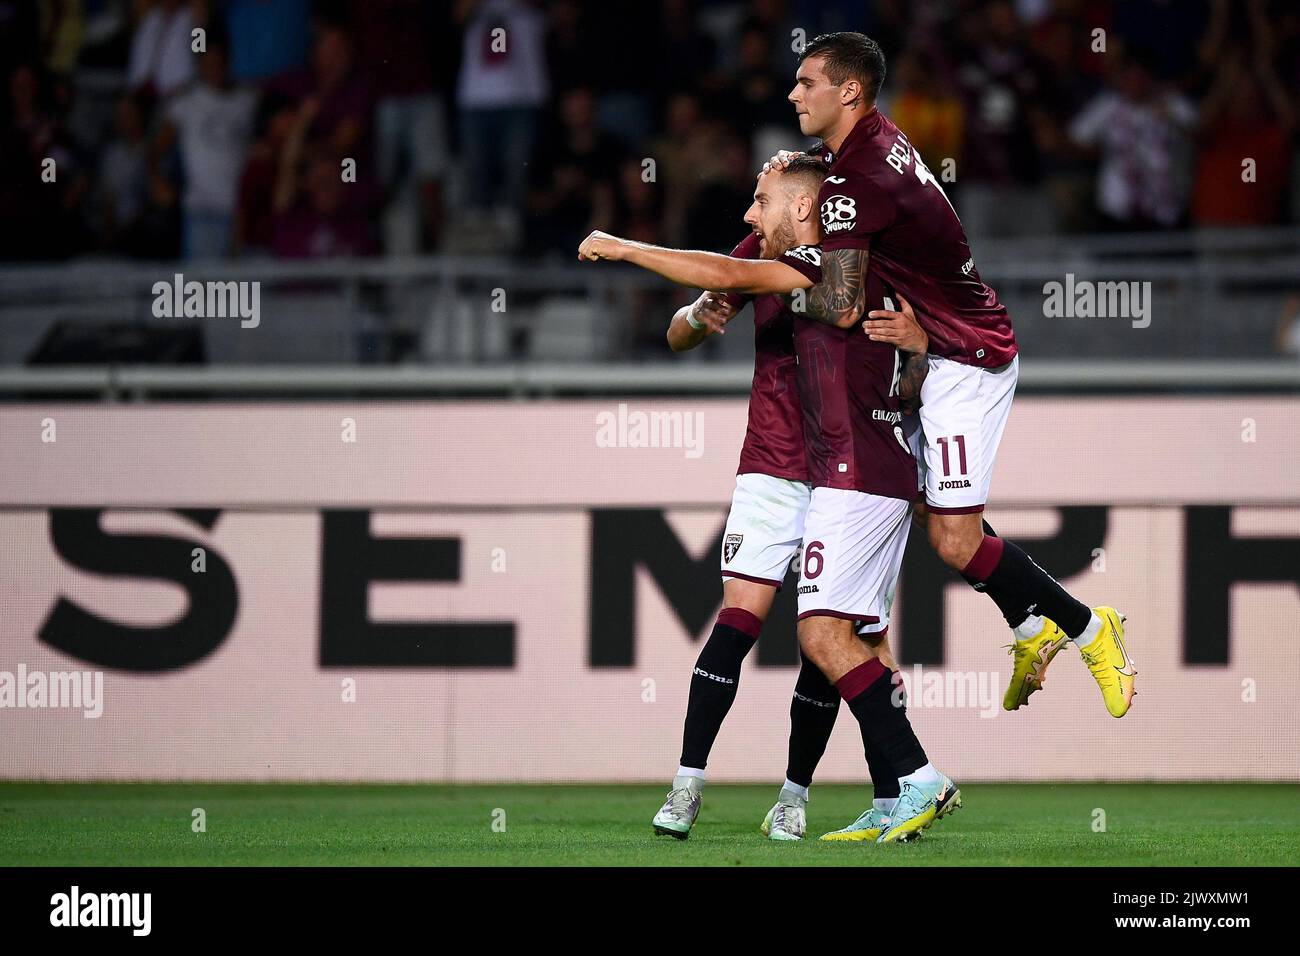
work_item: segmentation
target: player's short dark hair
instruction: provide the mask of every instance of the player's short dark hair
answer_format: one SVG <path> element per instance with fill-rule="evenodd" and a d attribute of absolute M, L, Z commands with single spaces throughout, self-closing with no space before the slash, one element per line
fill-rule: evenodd
<path fill-rule="evenodd" d="M 804 153 L 793 158 L 783 171 L 782 176 L 793 176 L 806 182 L 810 187 L 814 198 L 830 169 L 821 157 L 813 154 Z"/>
<path fill-rule="evenodd" d="M 799 57 L 800 64 L 811 57 L 823 57 L 825 73 L 832 84 L 839 85 L 851 78 L 859 81 L 863 86 L 865 98 L 869 101 L 874 101 L 878 95 L 886 75 L 886 64 L 884 55 L 876 41 L 861 33 L 844 31 L 820 35 L 808 42 Z"/>

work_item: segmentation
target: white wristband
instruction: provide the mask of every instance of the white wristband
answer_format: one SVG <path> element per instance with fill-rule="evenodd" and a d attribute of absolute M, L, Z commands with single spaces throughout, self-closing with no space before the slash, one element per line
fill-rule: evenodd
<path fill-rule="evenodd" d="M 687 311 L 686 320 L 691 327 L 696 330 L 703 330 L 707 327 L 704 323 L 697 321 L 694 317 L 694 308 L 693 306 Z"/>

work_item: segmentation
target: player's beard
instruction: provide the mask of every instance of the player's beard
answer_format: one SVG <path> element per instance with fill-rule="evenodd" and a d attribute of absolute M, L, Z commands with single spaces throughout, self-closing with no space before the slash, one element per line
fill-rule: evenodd
<path fill-rule="evenodd" d="M 766 237 L 765 258 L 776 259 L 797 244 L 796 240 L 793 217 L 788 211 L 783 216 L 781 221 L 771 235 Z"/>

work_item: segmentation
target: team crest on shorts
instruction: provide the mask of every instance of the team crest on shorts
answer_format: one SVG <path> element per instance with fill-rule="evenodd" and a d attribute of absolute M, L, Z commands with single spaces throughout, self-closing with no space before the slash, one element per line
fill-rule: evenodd
<path fill-rule="evenodd" d="M 723 552 L 724 563 L 730 563 L 737 553 L 743 540 L 743 534 L 729 534 L 725 536 Z"/>

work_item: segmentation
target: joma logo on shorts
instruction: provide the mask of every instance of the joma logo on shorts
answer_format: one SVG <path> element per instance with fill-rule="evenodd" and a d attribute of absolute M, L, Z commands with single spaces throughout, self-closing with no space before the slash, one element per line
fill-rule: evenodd
<path fill-rule="evenodd" d="M 940 490 L 946 490 L 966 488 L 970 488 L 971 484 L 969 480 L 962 479 L 960 480 L 946 480 L 939 483 Z"/>
<path fill-rule="evenodd" d="M 819 593 L 819 589 L 817 585 L 803 585 L 798 588 L 798 593 L 800 594 Z"/>

